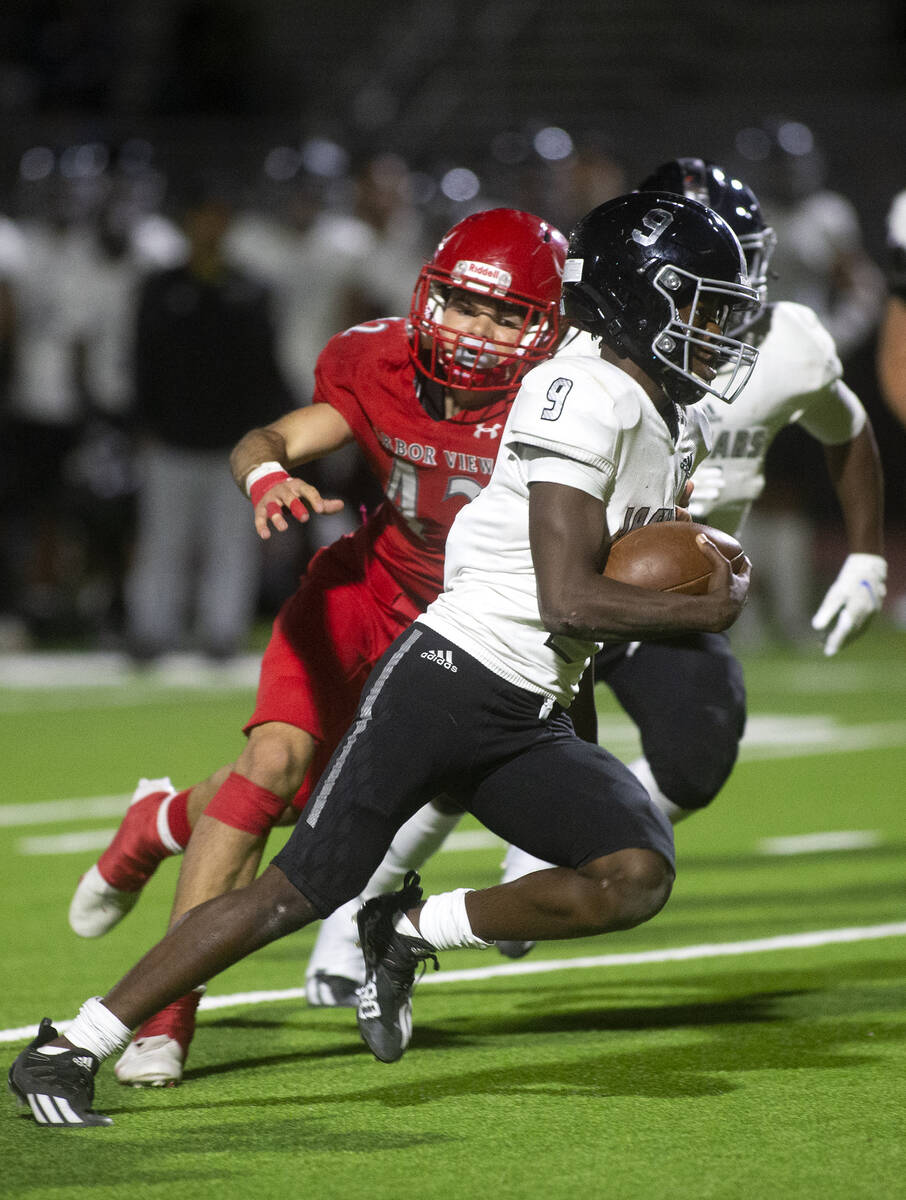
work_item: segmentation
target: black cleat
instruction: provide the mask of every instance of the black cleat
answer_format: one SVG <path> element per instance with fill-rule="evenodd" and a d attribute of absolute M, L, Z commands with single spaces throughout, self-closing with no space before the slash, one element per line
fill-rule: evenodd
<path fill-rule="evenodd" d="M 21 1107 L 29 1106 L 37 1124 L 52 1126 L 96 1126 L 112 1124 L 112 1119 L 91 1109 L 94 1092 L 94 1076 L 100 1064 L 96 1056 L 85 1050 L 75 1049 L 52 1055 L 42 1054 L 39 1048 L 59 1036 L 48 1017 L 40 1022 L 37 1035 L 14 1061 L 8 1073 L 8 1088 Z"/>
<path fill-rule="evenodd" d="M 412 1037 L 411 999 L 417 965 L 423 963 L 422 973 L 431 959 L 436 971 L 439 966 L 434 947 L 423 939 L 399 933 L 393 928 L 397 917 L 421 902 L 422 892 L 418 874 L 411 870 L 406 876 L 401 891 L 371 898 L 357 914 L 359 938 L 366 964 L 366 982 L 358 991 L 357 1020 L 360 1034 L 377 1059 L 383 1062 L 393 1062 L 401 1058 Z"/>
<path fill-rule="evenodd" d="M 497 940 L 496 945 L 499 952 L 506 957 L 512 959 L 520 959 L 529 953 L 536 945 L 536 941 L 510 940 Z"/>

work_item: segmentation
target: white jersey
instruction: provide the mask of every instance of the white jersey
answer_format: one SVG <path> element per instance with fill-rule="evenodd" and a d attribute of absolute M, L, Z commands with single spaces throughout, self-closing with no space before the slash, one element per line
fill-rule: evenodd
<path fill-rule="evenodd" d="M 694 410 L 676 409 L 680 435 L 675 439 L 643 388 L 617 367 L 602 361 L 592 340 L 582 336 L 527 374 L 514 402 L 502 436 L 501 447 L 491 479 L 481 493 L 456 516 L 445 547 L 445 589 L 419 620 L 461 647 L 506 680 L 568 706 L 577 691 L 578 681 L 599 643 L 550 635 L 540 617 L 534 568 L 529 541 L 529 483 L 554 482 L 577 488 L 604 502 L 607 525 L 613 535 L 641 524 L 672 519 L 686 480 L 706 450 L 706 421 Z"/>
<path fill-rule="evenodd" d="M 747 383 L 737 399 L 729 406 L 706 398 L 695 405 L 706 413 L 712 428 L 712 448 L 704 471 L 718 464 L 722 474 L 720 493 L 715 500 L 697 501 L 693 493 L 692 508 L 695 518 L 735 535 L 765 484 L 764 467 L 766 454 L 774 438 L 785 426 L 797 423 L 823 444 L 837 444 L 850 440 L 863 428 L 867 414 L 858 399 L 842 381 L 842 368 L 832 339 L 810 308 L 791 302 L 771 304 L 764 320 L 770 320 L 768 332 L 758 344 L 759 358 Z"/>

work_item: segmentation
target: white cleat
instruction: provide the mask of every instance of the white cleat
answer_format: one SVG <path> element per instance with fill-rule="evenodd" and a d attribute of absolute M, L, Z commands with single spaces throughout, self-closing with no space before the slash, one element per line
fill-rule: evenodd
<path fill-rule="evenodd" d="M 97 938 L 103 936 L 128 914 L 138 901 L 142 891 L 126 892 L 115 888 L 104 880 L 95 863 L 81 878 L 71 901 L 68 917 L 70 927 L 78 935 L 84 938 Z"/>
<path fill-rule="evenodd" d="M 116 1064 L 114 1069 L 117 1080 L 123 1085 L 136 1087 L 173 1087 L 181 1082 L 185 1055 L 179 1043 L 165 1034 L 136 1039 L 129 1044 Z"/>
<path fill-rule="evenodd" d="M 360 980 L 318 972 L 306 978 L 306 1001 L 310 1007 L 337 1007 L 358 1008 L 358 991 L 362 984 Z"/>
<path fill-rule="evenodd" d="M 365 962 L 358 940 L 356 915 L 362 905 L 362 898 L 356 898 L 343 905 L 323 920 L 306 970 L 306 1001 L 311 1007 L 357 1007 L 356 989 L 365 983 Z"/>
<path fill-rule="evenodd" d="M 139 874 L 130 890 L 119 889 L 106 881 L 96 862 L 81 878 L 71 901 L 68 918 L 70 926 L 77 935 L 86 938 L 97 938 L 106 934 L 130 912 L 140 897 L 142 888 L 157 864 L 152 852 L 152 863 L 148 874 Z M 136 846 L 149 839 L 142 830 L 148 819 L 135 806 L 149 797 L 161 794 L 166 797 L 164 804 L 158 805 L 155 842 L 161 845 L 161 858 L 180 851 L 164 827 L 167 806 L 176 792 L 169 777 L 155 779 L 140 779 L 113 840 L 99 862 L 113 854 L 126 852 L 134 855 Z"/>

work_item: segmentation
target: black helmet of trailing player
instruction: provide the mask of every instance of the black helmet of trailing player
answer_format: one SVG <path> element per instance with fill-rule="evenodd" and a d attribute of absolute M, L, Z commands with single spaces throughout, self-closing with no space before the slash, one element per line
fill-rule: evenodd
<path fill-rule="evenodd" d="M 559 300 L 567 243 L 563 234 L 541 218 L 515 209 L 501 208 L 472 214 L 453 226 L 440 242 L 431 261 L 422 268 L 414 293 L 409 316 L 409 353 L 421 374 L 446 386 L 473 391 L 513 391 L 524 372 L 550 355 L 556 346 L 559 332 Z M 520 325 L 518 336 L 511 342 L 471 336 L 444 323 L 444 309 L 454 291 L 505 304 Z"/>
<path fill-rule="evenodd" d="M 757 349 L 723 332 L 759 301 L 756 290 L 746 284 L 745 261 L 736 235 L 716 212 L 694 200 L 668 193 L 638 192 L 616 198 L 594 209 L 578 222 L 571 234 L 563 284 L 563 313 L 570 323 L 598 337 L 619 356 L 628 358 L 658 382 L 673 402 L 690 405 L 707 392 L 729 403 L 741 391 L 757 359 Z"/>
<path fill-rule="evenodd" d="M 672 160 L 662 165 L 639 185 L 638 191 L 673 192 L 704 203 L 724 218 L 739 239 L 746 259 L 749 284 L 759 292 L 760 305 L 749 317 L 746 326 L 758 317 L 767 300 L 767 286 L 770 260 L 776 245 L 776 233 L 765 222 L 758 199 L 747 185 L 716 164 L 698 158 L 684 157 Z M 742 333 L 744 327 L 735 326 L 727 332 Z"/>

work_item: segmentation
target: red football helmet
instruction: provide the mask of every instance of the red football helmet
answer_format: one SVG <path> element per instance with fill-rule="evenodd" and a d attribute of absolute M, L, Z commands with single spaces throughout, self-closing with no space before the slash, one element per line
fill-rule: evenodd
<path fill-rule="evenodd" d="M 431 261 L 422 268 L 414 293 L 409 318 L 409 351 L 420 373 L 446 386 L 473 391 L 513 391 L 522 375 L 532 366 L 548 357 L 556 346 L 559 330 L 559 304 L 567 241 L 557 229 L 537 216 L 513 209 L 499 208 L 470 215 L 451 228 L 441 241 Z M 518 312 L 523 323 L 515 344 L 467 335 L 443 323 L 444 308 L 452 291 L 463 291 L 503 302 Z"/>

